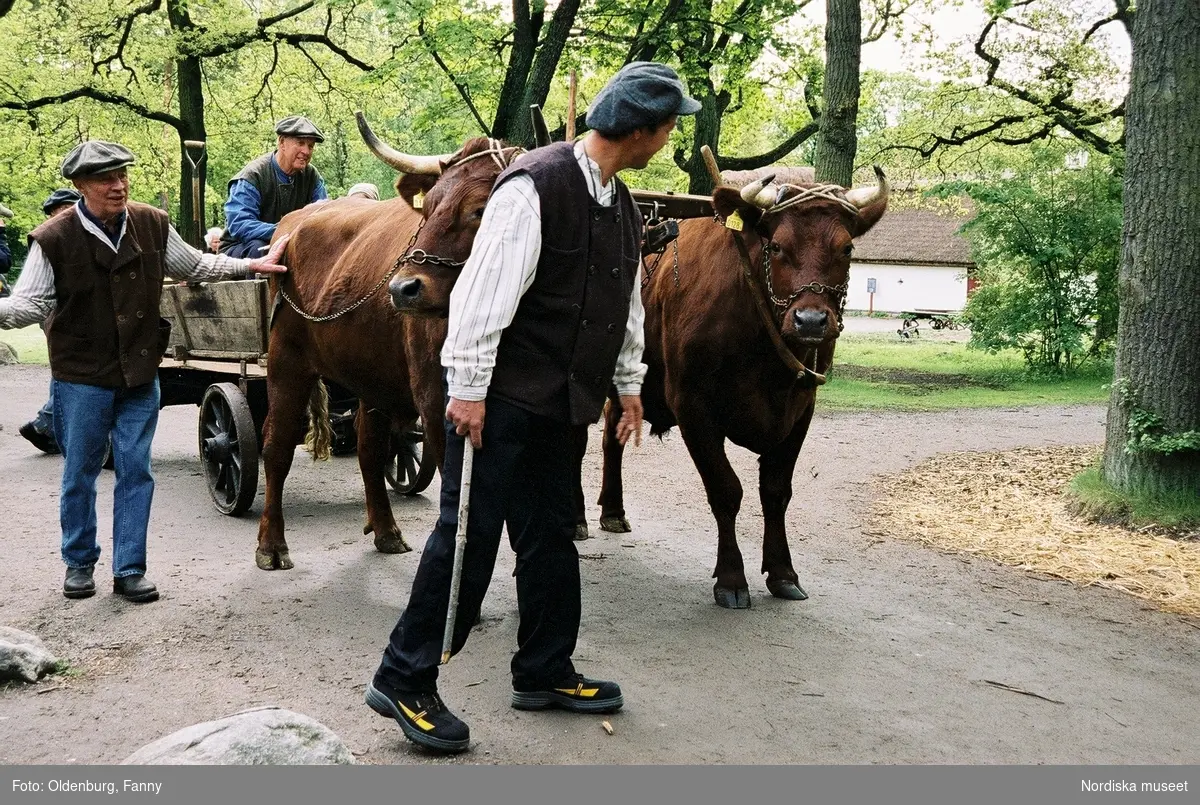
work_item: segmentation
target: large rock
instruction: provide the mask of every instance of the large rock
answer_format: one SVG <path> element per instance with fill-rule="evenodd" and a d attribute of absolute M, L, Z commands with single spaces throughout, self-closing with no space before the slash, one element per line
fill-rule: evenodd
<path fill-rule="evenodd" d="M 15 349 L 11 345 L 4 341 L 0 341 L 0 365 L 9 365 L 19 363 L 19 356 Z"/>
<path fill-rule="evenodd" d="M 57 660 L 45 647 L 41 640 L 33 635 L 10 627 L 0 626 L 0 679 L 18 679 L 28 682 L 35 682 L 44 675 L 54 670 L 57 665 Z"/>
<path fill-rule="evenodd" d="M 337 735 L 319 722 L 304 715 L 273 706 L 266 706 L 245 711 L 224 718 L 187 727 L 141 748 L 121 762 L 126 765 L 311 765 L 354 764 L 353 755 Z"/>

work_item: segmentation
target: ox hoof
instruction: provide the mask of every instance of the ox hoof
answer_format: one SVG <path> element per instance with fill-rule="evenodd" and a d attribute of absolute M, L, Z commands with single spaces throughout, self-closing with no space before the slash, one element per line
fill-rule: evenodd
<path fill-rule="evenodd" d="M 403 538 L 401 534 L 397 533 L 393 535 L 383 535 L 377 534 L 374 540 L 374 545 L 378 551 L 387 554 L 401 554 L 409 552 L 412 550 Z"/>
<path fill-rule="evenodd" d="M 294 565 L 287 550 L 279 551 L 270 551 L 256 550 L 256 563 L 258 568 L 269 571 L 278 569 L 285 570 L 293 569 Z"/>
<path fill-rule="evenodd" d="M 587 522 L 581 522 L 576 524 L 574 537 L 573 538 L 574 541 L 584 541 L 590 538 L 589 529 Z"/>
<path fill-rule="evenodd" d="M 731 588 L 718 586 L 714 586 L 714 596 L 716 604 L 724 608 L 733 609 L 751 609 L 751 602 L 748 587 L 739 588 L 735 590 Z"/>
<path fill-rule="evenodd" d="M 627 517 L 622 515 L 618 516 L 602 516 L 600 520 L 600 526 L 603 531 L 613 533 L 627 533 L 631 531 L 631 525 Z"/>
<path fill-rule="evenodd" d="M 797 584 L 789 580 L 767 580 L 767 586 L 768 590 L 774 597 L 787 600 L 807 600 L 808 596 L 806 592 Z"/>

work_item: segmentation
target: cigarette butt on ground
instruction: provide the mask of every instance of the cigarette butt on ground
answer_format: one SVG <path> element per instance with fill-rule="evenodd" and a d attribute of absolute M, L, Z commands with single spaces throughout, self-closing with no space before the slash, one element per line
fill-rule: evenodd
<path fill-rule="evenodd" d="M 607 719 L 602 722 L 602 727 L 608 735 L 614 735 L 614 730 L 611 724 Z"/>

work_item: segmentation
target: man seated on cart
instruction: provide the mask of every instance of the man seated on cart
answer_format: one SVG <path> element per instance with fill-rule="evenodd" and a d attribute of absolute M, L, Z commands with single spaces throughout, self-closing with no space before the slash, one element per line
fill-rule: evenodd
<path fill-rule="evenodd" d="M 253 160 L 230 180 L 228 196 L 225 206 L 226 229 L 220 240 L 220 252 L 231 257 L 252 258 L 260 256 L 273 235 L 277 224 L 284 216 L 313 202 L 329 199 L 325 184 L 311 161 L 316 145 L 324 141 L 323 133 L 304 116 L 290 116 L 276 124 L 277 149 Z"/>
<path fill-rule="evenodd" d="M 184 280 L 211 280 L 287 271 L 278 262 L 288 239 L 281 238 L 267 255 L 250 260 L 201 253 L 184 242 L 161 209 L 129 200 L 128 168 L 136 159 L 122 144 L 88 140 L 72 150 L 61 165 L 62 177 L 72 181 L 82 198 L 29 233 L 29 253 L 11 298 L 0 300 L 0 329 L 20 328 L 49 319 L 47 333 L 54 403 L 53 433 L 64 456 L 59 510 L 62 558 L 67 567 L 62 593 L 70 599 L 94 596 L 93 571 L 101 553 L 97 541 L 96 484 L 111 436 L 115 472 L 112 571 L 114 593 L 131 602 L 154 601 L 160 594 L 146 576 L 146 540 L 154 483 L 150 465 L 151 443 L 158 419 L 160 392 L 157 370 L 169 336 L 170 324 L 159 317 L 163 276 Z"/>

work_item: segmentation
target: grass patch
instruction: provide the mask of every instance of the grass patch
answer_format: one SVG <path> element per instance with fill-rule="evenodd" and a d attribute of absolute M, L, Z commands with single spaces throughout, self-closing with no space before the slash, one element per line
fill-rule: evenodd
<path fill-rule="evenodd" d="M 1106 402 L 1112 374 L 1111 365 L 1088 366 L 1068 376 L 1041 376 L 1027 372 L 1022 356 L 1014 350 L 994 354 L 966 348 L 965 343 L 946 341 L 902 341 L 884 337 L 850 334 L 841 336 L 829 382 L 820 392 L 820 407 L 836 410 L 888 409 L 893 410 L 941 410 L 955 408 L 1095 404 Z"/>
<path fill-rule="evenodd" d="M 1200 495 L 1177 495 L 1164 498 L 1120 492 L 1103 479 L 1100 468 L 1092 467 L 1075 476 L 1068 487 L 1067 496 L 1071 511 L 1092 521 L 1139 528 L 1149 526 L 1156 526 L 1170 531 L 1187 532 L 1200 529 Z"/>
<path fill-rule="evenodd" d="M 6 342 L 16 350 L 19 362 L 23 364 L 48 364 L 48 355 L 45 335 L 39 325 L 31 325 L 20 329 L 0 331 L 0 341 Z"/>

